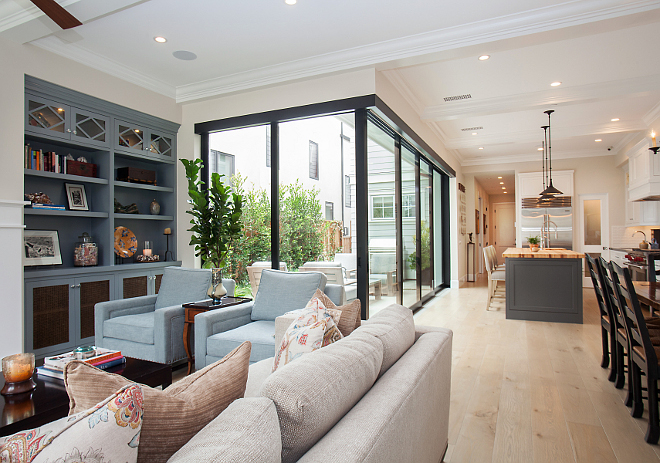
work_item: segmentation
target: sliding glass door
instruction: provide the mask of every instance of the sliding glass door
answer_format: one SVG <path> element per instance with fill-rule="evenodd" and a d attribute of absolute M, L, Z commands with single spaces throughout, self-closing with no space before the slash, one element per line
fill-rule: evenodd
<path fill-rule="evenodd" d="M 418 288 L 418 278 L 417 246 L 418 242 L 417 223 L 417 213 L 416 206 L 418 189 L 416 179 L 416 154 L 404 144 L 401 148 L 401 187 L 402 209 L 402 248 L 404 268 L 402 281 L 403 289 L 403 306 L 410 307 L 420 300 L 420 294 Z"/>

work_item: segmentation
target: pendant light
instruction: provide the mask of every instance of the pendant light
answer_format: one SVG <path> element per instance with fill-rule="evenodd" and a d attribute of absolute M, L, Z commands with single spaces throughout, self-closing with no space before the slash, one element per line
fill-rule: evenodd
<path fill-rule="evenodd" d="M 540 193 L 542 199 L 548 199 L 552 198 L 556 195 L 564 194 L 562 192 L 553 186 L 552 175 L 551 145 L 551 139 L 550 118 L 554 110 L 547 110 L 543 112 L 548 115 L 548 125 L 541 127 L 546 131 L 547 137 L 547 142 L 546 144 L 548 163 L 549 181 L 546 188 Z"/>

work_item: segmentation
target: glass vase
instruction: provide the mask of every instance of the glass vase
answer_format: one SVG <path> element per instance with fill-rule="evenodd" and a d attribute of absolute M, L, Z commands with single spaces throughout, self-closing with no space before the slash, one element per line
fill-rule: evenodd
<path fill-rule="evenodd" d="M 211 285 L 208 290 L 207 294 L 213 301 L 216 304 L 221 302 L 221 298 L 227 294 L 227 290 L 222 283 L 222 268 L 212 268 Z"/>

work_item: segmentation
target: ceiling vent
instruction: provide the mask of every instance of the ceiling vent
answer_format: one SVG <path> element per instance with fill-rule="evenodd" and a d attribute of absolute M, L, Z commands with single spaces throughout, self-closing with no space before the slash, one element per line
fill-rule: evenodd
<path fill-rule="evenodd" d="M 462 128 L 461 131 L 468 132 L 472 132 L 478 130 L 483 130 L 483 127 L 481 126 L 477 126 L 479 127 L 472 127 Z"/>
<path fill-rule="evenodd" d="M 466 94 L 462 95 L 459 95 L 447 97 L 444 97 L 444 101 L 447 102 L 461 100 L 467 99 L 471 99 L 471 94 Z"/>

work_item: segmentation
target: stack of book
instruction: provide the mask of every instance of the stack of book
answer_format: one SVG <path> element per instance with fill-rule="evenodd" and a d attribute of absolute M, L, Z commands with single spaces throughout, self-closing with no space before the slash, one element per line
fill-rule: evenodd
<path fill-rule="evenodd" d="M 32 149 L 29 144 L 25 144 L 24 163 L 24 168 L 50 172 L 67 174 L 67 162 L 66 155 L 62 154 L 58 155 L 57 153 L 51 151 L 45 152 L 40 149 Z"/>
<path fill-rule="evenodd" d="M 44 365 L 37 368 L 38 375 L 54 378 L 63 379 L 63 375 L 64 369 L 69 362 L 77 359 L 72 351 L 58 356 L 48 357 L 44 358 Z M 121 351 L 117 351 L 101 348 L 94 348 L 94 355 L 90 357 L 81 360 L 91 365 L 101 369 L 105 369 L 126 363 L 126 359 L 121 353 Z"/>
<path fill-rule="evenodd" d="M 36 203 L 32 203 L 31 206 L 32 209 L 37 209 L 62 210 L 66 210 L 66 207 L 63 205 L 48 204 Z"/>

